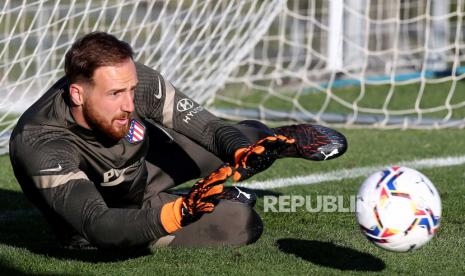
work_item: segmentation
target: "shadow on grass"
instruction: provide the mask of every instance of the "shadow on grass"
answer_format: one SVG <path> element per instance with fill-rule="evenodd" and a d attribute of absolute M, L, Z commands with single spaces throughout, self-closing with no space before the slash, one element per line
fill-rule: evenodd
<path fill-rule="evenodd" d="M 358 271 L 382 271 L 385 267 L 385 263 L 380 259 L 369 254 L 358 251 L 347 247 L 339 246 L 329 242 L 286 238 L 287 239 L 279 239 L 276 244 L 280 251 L 289 254 L 291 254 L 320 266 L 328 267 L 345 271 L 349 270 Z"/>
<path fill-rule="evenodd" d="M 35 276 L 49 275 L 51 274 L 39 273 L 25 272 L 18 269 L 12 266 L 8 261 L 1 259 L 0 260 L 0 275 L 7 275 L 24 276 L 22 275 Z"/>
<path fill-rule="evenodd" d="M 148 249 L 128 251 L 129 250 L 98 250 L 94 248 L 86 249 L 70 249 L 61 247 L 50 230 L 47 223 L 38 210 L 33 207 L 27 200 L 21 192 L 18 192 L 0 189 L 0 242 L 1 244 L 25 249 L 32 253 L 51 257 L 62 260 L 74 260 L 91 263 L 112 262 L 121 261 L 148 255 L 150 253 Z M 3 253 L 0 256 L 0 272 L 7 272 L 14 269 L 9 262 L 5 261 Z M 16 270 L 17 274 L 21 274 L 21 272 Z"/>

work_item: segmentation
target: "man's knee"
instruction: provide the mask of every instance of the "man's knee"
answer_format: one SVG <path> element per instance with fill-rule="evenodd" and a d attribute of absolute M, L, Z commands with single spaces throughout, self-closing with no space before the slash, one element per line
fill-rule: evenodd
<path fill-rule="evenodd" d="M 251 207 L 239 202 L 235 202 L 226 200 L 222 200 L 217 206 L 213 212 L 202 216 L 199 220 L 181 229 L 174 233 L 175 238 L 170 243 L 171 246 L 204 246 L 227 245 L 244 245 L 253 243 L 259 239 L 263 231 L 263 224 L 257 212 Z"/>
<path fill-rule="evenodd" d="M 227 243 L 233 245 L 242 245 L 254 243 L 259 239 L 263 231 L 263 224 L 261 219 L 257 212 L 251 207 L 239 202 L 226 201 L 220 206 L 219 204 L 218 216 L 222 216 L 223 224 L 224 228 L 228 229 L 230 235 Z M 228 214 L 225 217 L 224 214 Z"/>

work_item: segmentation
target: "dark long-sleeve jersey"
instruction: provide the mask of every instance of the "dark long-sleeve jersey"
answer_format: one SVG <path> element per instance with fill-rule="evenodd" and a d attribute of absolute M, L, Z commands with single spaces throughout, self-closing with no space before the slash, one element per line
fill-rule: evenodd
<path fill-rule="evenodd" d="M 248 145 L 249 141 L 237 130 L 214 116 L 194 101 L 179 91 L 156 71 L 136 62 L 137 74 L 139 81 L 134 98 L 135 110 L 131 124 L 131 128 L 126 137 L 117 142 L 111 142 L 92 131 L 77 124 L 71 115 L 69 101 L 69 80 L 65 77 L 59 80 L 35 103 L 21 116 L 12 134 L 10 141 L 10 156 L 15 174 L 23 189 L 37 205 L 42 204 L 55 213 L 90 242 L 100 247 L 124 247 L 144 244 L 152 241 L 166 234 L 159 219 L 160 209 L 130 209 L 123 206 L 140 206 L 146 185 L 147 173 L 145 158 L 148 149 L 147 120 L 152 120 L 165 127 L 171 128 L 195 141 L 224 160 L 231 160 L 235 150 Z"/>

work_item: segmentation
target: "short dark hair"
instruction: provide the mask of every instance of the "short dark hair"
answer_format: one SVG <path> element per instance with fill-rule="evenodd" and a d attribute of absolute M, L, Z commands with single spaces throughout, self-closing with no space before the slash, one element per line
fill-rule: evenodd
<path fill-rule="evenodd" d="M 72 83 L 79 81 L 91 83 L 93 82 L 92 77 L 96 69 L 103 66 L 111 66 L 123 62 L 128 59 L 133 59 L 133 50 L 129 44 L 116 38 L 115 36 L 104 32 L 92 32 L 82 37 L 73 43 L 72 47 L 67 51 L 65 58 L 65 73 Z"/>

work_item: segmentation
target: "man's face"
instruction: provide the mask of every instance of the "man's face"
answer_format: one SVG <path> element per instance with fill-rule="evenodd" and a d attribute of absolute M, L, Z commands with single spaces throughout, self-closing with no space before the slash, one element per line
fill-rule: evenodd
<path fill-rule="evenodd" d="M 129 129 L 131 114 L 134 110 L 134 92 L 138 81 L 135 66 L 133 61 L 129 59 L 118 65 L 100 67 L 95 70 L 93 77 L 93 84 L 86 85 L 84 94 L 83 111 L 83 115 L 88 125 L 93 129 L 115 140 L 120 140 L 125 136 Z"/>

